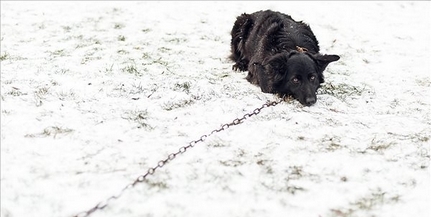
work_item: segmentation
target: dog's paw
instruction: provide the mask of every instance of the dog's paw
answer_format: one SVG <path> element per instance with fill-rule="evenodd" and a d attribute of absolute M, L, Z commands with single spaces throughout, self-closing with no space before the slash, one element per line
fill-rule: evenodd
<path fill-rule="evenodd" d="M 233 72 L 234 71 L 238 71 L 239 69 L 239 68 L 238 64 L 234 64 L 232 67 Z"/>
<path fill-rule="evenodd" d="M 239 63 L 237 63 L 232 66 L 232 70 L 237 71 L 244 71 L 248 70 L 248 66 L 245 64 L 241 62 Z"/>

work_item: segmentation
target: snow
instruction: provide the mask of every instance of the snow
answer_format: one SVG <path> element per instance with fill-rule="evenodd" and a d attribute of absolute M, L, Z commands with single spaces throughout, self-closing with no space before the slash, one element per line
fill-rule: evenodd
<path fill-rule="evenodd" d="M 203 2 L 23 2 L 1 1 L 1 216 L 72 216 L 89 209 L 119 192 L 160 161 L 189 143 L 270 101 L 279 100 L 275 95 L 263 93 L 245 80 L 246 73 L 231 71 L 232 63 L 228 58 L 230 50 L 230 31 L 237 15 L 267 9 L 281 11 L 309 24 L 319 40 L 322 54 L 339 54 L 342 58 L 329 66 L 325 72 L 326 82 L 319 91 L 317 104 L 307 108 L 292 100 L 267 108 L 240 124 L 212 135 L 159 169 L 144 182 L 125 190 L 119 199 L 109 201 L 105 209 L 94 212 L 91 216 L 214 216 L 314 216 L 318 217 L 363 216 L 407 216 L 430 217 L 430 90 L 431 2 L 247 2 L 243 1 Z"/>

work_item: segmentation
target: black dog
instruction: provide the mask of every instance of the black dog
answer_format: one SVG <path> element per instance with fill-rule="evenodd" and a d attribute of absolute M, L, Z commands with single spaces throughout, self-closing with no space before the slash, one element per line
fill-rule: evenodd
<path fill-rule="evenodd" d="M 299 100 L 302 105 L 310 106 L 316 102 L 316 91 L 324 81 L 323 72 L 330 62 L 337 61 L 340 57 L 337 55 L 323 55 L 319 53 L 319 48 L 318 41 L 308 25 L 302 22 L 293 20 L 291 16 L 277 12 L 268 10 L 266 11 L 260 11 L 250 14 L 245 13 L 238 17 L 234 24 L 231 34 L 232 38 L 231 45 L 231 54 L 230 59 L 236 62 L 233 66 L 233 70 L 249 71 L 247 78 L 249 82 L 260 86 L 262 91 L 266 93 L 274 93 L 281 96 L 286 95 L 290 95 Z"/>

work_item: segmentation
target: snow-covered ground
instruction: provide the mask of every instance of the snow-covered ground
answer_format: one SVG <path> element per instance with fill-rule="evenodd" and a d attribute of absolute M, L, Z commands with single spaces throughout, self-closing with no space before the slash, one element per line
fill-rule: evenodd
<path fill-rule="evenodd" d="M 341 60 L 331 64 L 325 72 L 326 82 L 319 91 L 318 101 L 313 107 L 303 107 L 296 101 L 290 101 L 262 110 L 260 114 L 249 118 L 239 125 L 213 135 L 173 160 L 146 181 L 126 190 L 119 199 L 110 201 L 105 209 L 94 212 L 91 216 L 163 217 L 182 216 L 237 217 L 288 216 L 321 217 L 383 217 L 430 217 L 430 88 L 431 2 L 262 2 L 71 2 L 7 2 L 1 1 L 1 217 L 68 217 L 87 210 L 117 193 L 171 153 L 217 128 L 277 98 L 248 83 L 245 79 L 246 73 L 231 71 L 232 62 L 227 58 L 230 51 L 230 31 L 237 16 L 259 10 L 270 9 L 290 14 L 295 19 L 309 23 L 320 43 L 322 53 L 341 55 Z"/>

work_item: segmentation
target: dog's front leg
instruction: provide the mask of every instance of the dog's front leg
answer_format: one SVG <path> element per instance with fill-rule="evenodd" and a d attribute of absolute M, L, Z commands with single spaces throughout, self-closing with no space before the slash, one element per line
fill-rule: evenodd
<path fill-rule="evenodd" d="M 261 87 L 261 91 L 265 93 L 272 93 L 273 91 L 273 89 L 271 83 L 268 78 L 267 72 L 265 71 L 265 67 L 258 63 L 254 63 L 252 67 L 253 71 L 255 72 L 251 73 L 254 75 L 254 79 L 256 83 L 257 84 Z"/>

